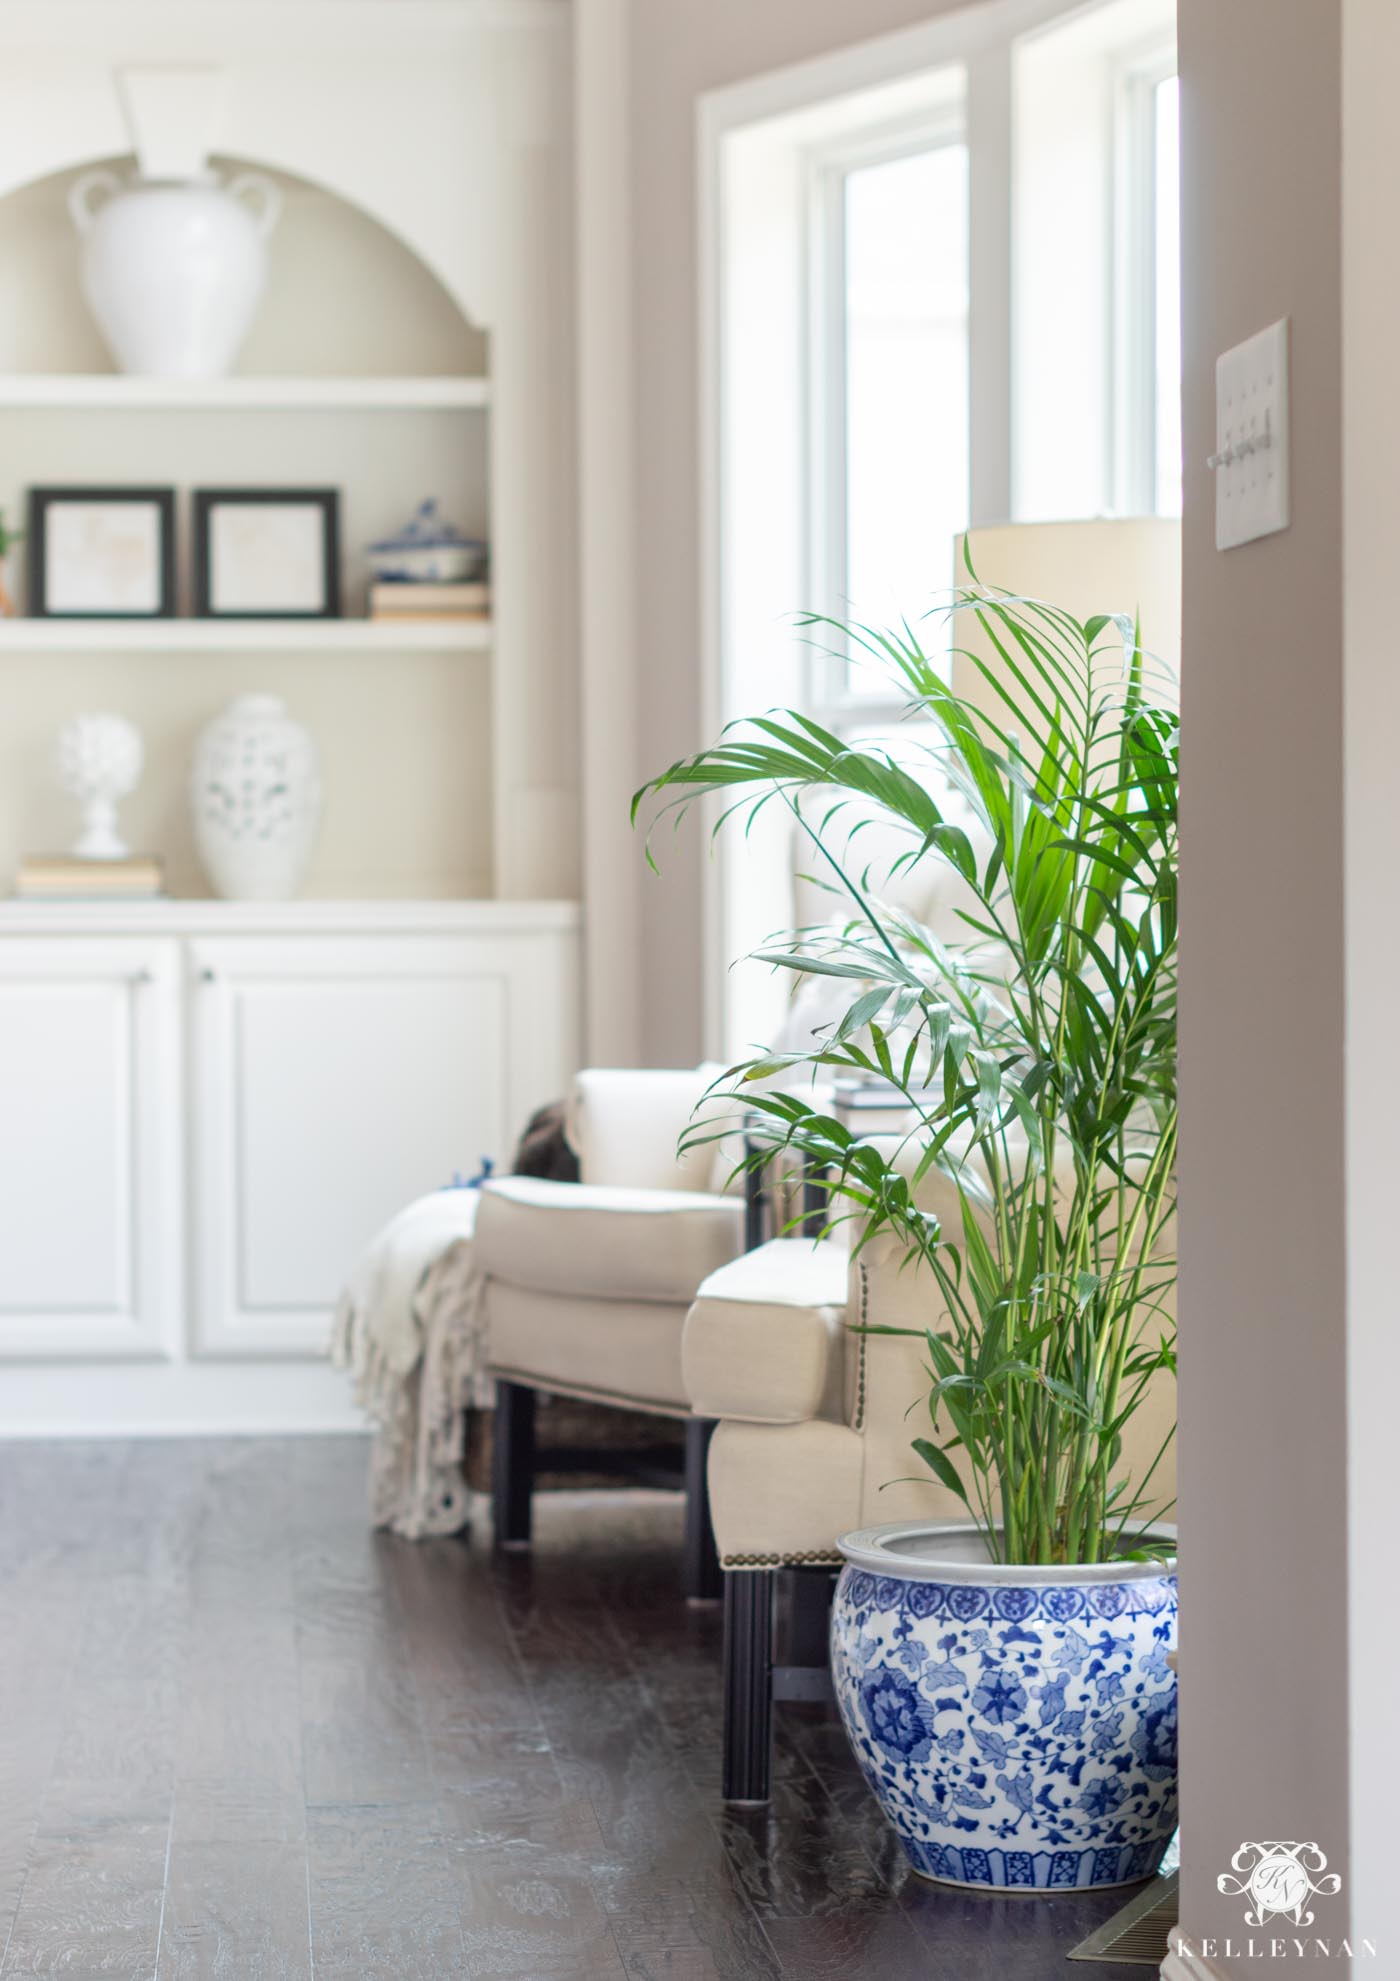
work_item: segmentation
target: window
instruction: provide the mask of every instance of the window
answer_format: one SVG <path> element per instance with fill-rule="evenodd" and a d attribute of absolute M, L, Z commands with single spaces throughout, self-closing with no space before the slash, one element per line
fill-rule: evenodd
<path fill-rule="evenodd" d="M 1179 155 L 1179 83 L 1174 73 L 1158 81 L 1152 89 L 1154 161 L 1153 189 L 1154 301 L 1154 509 L 1159 514 L 1180 515 L 1182 507 Z"/>
<path fill-rule="evenodd" d="M 810 610 L 878 625 L 926 614 L 954 579 L 955 540 L 964 527 L 1170 510 L 1178 505 L 1174 0 L 983 0 L 865 44 L 728 85 L 700 99 L 701 584 L 704 733 L 765 707 L 802 707 L 842 736 L 900 735 L 895 695 L 857 652 L 826 656 L 794 636 L 794 614 Z M 779 1033 L 787 1007 L 780 973 L 730 966 L 793 917 L 791 820 L 770 806 L 745 836 L 724 835 L 706 868 L 707 1036 L 711 1053 L 732 1058 Z M 945 620 L 918 626 L 927 652 L 951 645 Z"/>
<path fill-rule="evenodd" d="M 811 393 L 812 512 L 809 551 L 811 592 L 831 614 L 882 626 L 928 609 L 953 578 L 953 538 L 968 520 L 968 156 L 959 121 L 946 116 L 939 124 L 882 141 L 871 137 L 856 152 L 816 154 L 811 162 L 814 197 Z M 812 697 L 834 715 L 888 697 L 855 658 L 817 671 Z"/>
<path fill-rule="evenodd" d="M 953 544 L 968 519 L 968 154 L 961 137 L 949 133 L 940 140 L 824 169 L 822 192 L 827 247 L 823 300 L 832 344 L 825 378 L 818 378 L 815 419 L 828 425 L 816 448 L 827 467 L 817 498 L 825 510 L 817 533 L 826 550 L 819 586 L 830 610 L 881 627 L 928 610 L 953 581 Z M 836 699 L 856 706 L 871 698 L 858 661 L 850 662 L 835 685 Z"/>
<path fill-rule="evenodd" d="M 1115 422 L 1117 455 L 1112 505 L 1122 513 L 1181 514 L 1179 128 L 1179 92 L 1174 50 L 1167 46 L 1133 60 L 1119 71 L 1115 195 L 1118 211 L 1113 274 L 1117 323 Z"/>
<path fill-rule="evenodd" d="M 1101 5 L 1077 8 L 1013 44 L 1013 518 L 1034 522 L 1108 515 L 1179 514 L 1179 297 L 1176 147 L 1175 10 L 1170 0 L 1103 0 Z"/>

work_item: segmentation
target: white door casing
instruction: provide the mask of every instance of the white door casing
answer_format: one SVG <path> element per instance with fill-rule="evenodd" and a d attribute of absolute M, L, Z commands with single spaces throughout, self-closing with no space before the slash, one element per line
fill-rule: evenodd
<path fill-rule="evenodd" d="M 180 1347 L 182 1247 L 178 944 L 141 937 L 56 938 L 0 945 L 0 1355 L 35 1359 L 172 1358 Z"/>

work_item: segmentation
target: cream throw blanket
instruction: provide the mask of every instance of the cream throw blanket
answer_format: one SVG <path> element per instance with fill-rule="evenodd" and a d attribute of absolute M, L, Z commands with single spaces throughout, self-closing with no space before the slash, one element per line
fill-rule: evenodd
<path fill-rule="evenodd" d="M 332 1330 L 331 1359 L 351 1375 L 355 1398 L 374 1423 L 370 1486 L 372 1523 L 414 1540 L 459 1531 L 470 1518 L 470 1495 L 461 1473 L 464 1410 L 470 1405 L 489 1406 L 492 1399 L 471 1272 L 471 1240 L 480 1193 L 458 1187 L 422 1197 L 396 1216 L 372 1241 L 341 1298 Z"/>

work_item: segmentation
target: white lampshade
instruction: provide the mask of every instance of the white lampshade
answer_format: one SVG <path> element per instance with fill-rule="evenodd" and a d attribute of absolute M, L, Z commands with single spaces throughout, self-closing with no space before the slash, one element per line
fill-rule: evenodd
<path fill-rule="evenodd" d="M 983 584 L 1047 602 L 1083 621 L 1097 614 L 1118 613 L 1140 622 L 1142 647 L 1179 675 L 1181 627 L 1181 532 L 1176 518 L 1145 518 L 1000 525 L 974 529 L 959 543 L 958 580 L 967 584 L 961 542 L 966 541 L 978 580 Z M 1005 729 L 1008 713 L 977 668 L 960 653 L 953 661 L 953 687 L 960 696 L 986 710 Z M 961 613 L 956 622 L 955 645 L 970 650 L 992 667 L 998 658 L 971 613 Z M 1154 695 L 1175 701 L 1154 675 L 1151 685 Z"/>

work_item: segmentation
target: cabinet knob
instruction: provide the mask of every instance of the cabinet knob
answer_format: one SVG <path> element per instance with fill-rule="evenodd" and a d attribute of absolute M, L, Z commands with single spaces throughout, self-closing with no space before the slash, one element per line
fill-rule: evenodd
<path fill-rule="evenodd" d="M 204 984 L 211 985 L 217 981 L 217 974 L 212 967 L 205 966 L 199 970 L 199 981 Z"/>
<path fill-rule="evenodd" d="M 132 980 L 138 986 L 148 985 L 154 982 L 154 973 L 148 968 L 140 968 L 133 973 Z"/>

